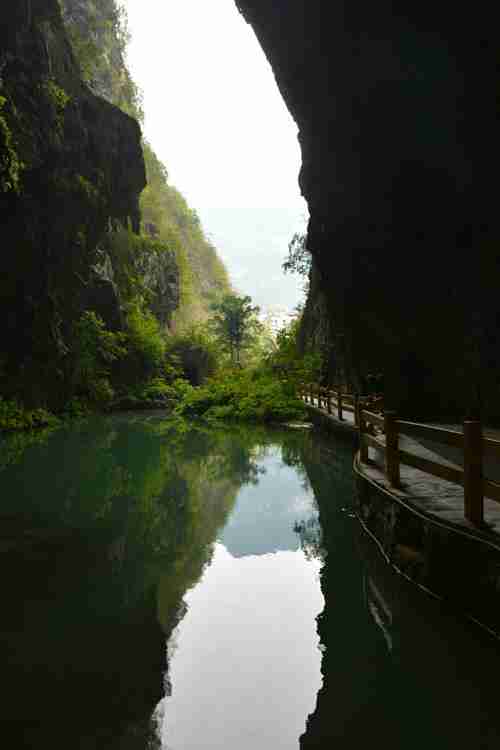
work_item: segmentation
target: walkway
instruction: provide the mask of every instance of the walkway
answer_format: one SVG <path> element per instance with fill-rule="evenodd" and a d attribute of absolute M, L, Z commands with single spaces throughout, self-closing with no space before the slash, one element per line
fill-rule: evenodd
<path fill-rule="evenodd" d="M 464 494 L 461 486 L 429 474 L 420 470 L 401 464 L 400 469 L 401 485 L 399 489 L 390 486 L 384 471 L 384 453 L 373 447 L 369 447 L 370 464 L 358 464 L 358 468 L 362 474 L 386 489 L 393 495 L 442 520 L 471 530 L 478 531 L 464 516 Z M 400 436 L 400 448 L 413 454 L 440 464 L 460 469 L 462 461 L 453 459 L 459 459 L 458 451 L 451 447 L 434 444 L 429 441 L 421 441 L 405 436 Z M 500 503 L 484 497 L 484 510 L 485 528 L 479 532 L 497 538 L 500 533 Z M 384 442 L 384 435 L 379 435 L 380 442 Z M 498 476 L 498 463 L 495 467 Z M 490 470 L 489 476 L 494 476 Z"/>
<path fill-rule="evenodd" d="M 498 541 L 500 537 L 500 503 L 485 496 L 484 503 L 484 515 L 485 525 L 480 531 L 464 517 L 464 494 L 463 487 L 415 468 L 401 464 L 400 468 L 401 486 L 397 489 L 390 485 L 384 470 L 384 450 L 369 446 L 369 464 L 358 462 L 357 467 L 360 473 L 401 500 L 438 519 L 473 531 L 480 536 Z M 399 441 L 400 449 L 436 463 L 458 469 L 463 469 L 463 457 L 460 449 L 450 446 L 446 446 L 427 439 L 416 439 L 400 434 Z M 314 409 L 334 424 L 356 430 L 353 412 L 344 411 L 344 422 L 339 422 L 335 415 L 330 415 L 325 408 L 319 409 L 315 398 Z M 485 457 L 483 475 L 500 482 L 500 465 L 494 458 Z M 500 440 L 500 430 L 485 430 L 485 436 Z M 462 425 L 430 425 L 458 431 L 462 431 Z M 377 430 L 377 439 L 385 446 L 385 438 L 381 431 Z"/>

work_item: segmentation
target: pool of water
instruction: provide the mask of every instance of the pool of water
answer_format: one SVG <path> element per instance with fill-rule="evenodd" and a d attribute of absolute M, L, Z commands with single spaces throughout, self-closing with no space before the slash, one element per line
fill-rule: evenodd
<path fill-rule="evenodd" d="M 290 748 L 359 748 L 371 742 L 391 748 L 497 747 L 500 739 L 500 715 L 495 694 L 500 655 L 499 645 L 442 604 L 428 598 L 392 573 L 353 517 L 352 446 L 301 429 L 283 430 L 243 427 L 173 431 L 159 416 L 121 415 L 87 420 L 51 433 L 5 439 L 0 443 L 0 494 L 1 498 L 0 579 L 3 606 L 0 627 L 0 653 L 4 691 L 0 707 L 2 735 L 8 749 L 25 747 L 190 750 L 197 748 L 283 750 Z"/>

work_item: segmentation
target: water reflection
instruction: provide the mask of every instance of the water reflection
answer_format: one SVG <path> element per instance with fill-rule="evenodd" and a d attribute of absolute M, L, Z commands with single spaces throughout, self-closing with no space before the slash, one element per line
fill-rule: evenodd
<path fill-rule="evenodd" d="M 237 502 L 220 536 L 220 540 L 233 556 L 257 555 L 273 552 L 299 549 L 307 536 L 301 530 L 303 525 L 310 529 L 314 525 L 318 526 L 318 515 L 311 491 L 301 482 L 295 467 L 287 465 L 283 462 L 281 446 L 268 447 L 266 454 L 260 456 L 258 467 L 258 481 L 244 487 L 239 492 Z"/>
<path fill-rule="evenodd" d="M 220 547 L 213 547 L 242 487 L 252 487 L 265 476 L 262 460 L 280 436 L 256 430 L 173 432 L 157 417 L 123 416 L 89 420 L 34 440 L 2 440 L 1 445 L 2 538 L 0 542 L 0 571 L 4 608 L 1 626 L 0 651 L 4 681 L 10 687 L 1 705 L 3 739 L 12 741 L 12 747 L 67 747 L 69 736 L 78 748 L 142 748 L 159 745 L 151 714 L 170 678 L 164 644 L 188 610 L 189 596 L 183 601 L 185 593 L 194 587 Z M 293 534 L 287 518 L 288 545 Z"/>
<path fill-rule="evenodd" d="M 122 750 L 219 748 L 357 748 L 376 741 L 388 748 L 497 748 L 500 734 L 495 685 L 500 668 L 499 647 L 435 602 L 425 598 L 390 572 L 352 517 L 352 448 L 308 433 L 252 429 L 172 431 L 159 417 L 121 416 L 87 421 L 35 439 L 0 442 L 0 481 L 1 493 L 0 582 L 3 606 L 0 627 L 0 655 L 4 688 L 1 705 L 3 745 L 10 748 L 36 747 Z"/>
<path fill-rule="evenodd" d="M 233 558 L 222 544 L 218 544 L 213 559 L 200 584 L 187 595 L 188 610 L 175 635 L 176 648 L 170 663 L 172 694 L 165 700 L 163 708 L 163 727 L 164 747 L 187 750 L 198 748 L 288 748 L 296 745 L 307 715 L 314 707 L 315 697 L 321 681 L 318 641 L 314 621 L 324 602 L 316 579 L 319 563 L 307 563 L 300 551 Z"/>
<path fill-rule="evenodd" d="M 296 528 L 307 528 L 310 536 L 318 521 L 314 498 L 295 469 L 283 462 L 283 447 L 278 444 L 260 448 L 254 454 L 256 469 L 252 482 L 241 488 L 215 549 L 214 555 L 201 580 L 187 595 L 184 617 L 172 635 L 169 646 L 169 674 L 167 696 L 159 708 L 164 748 L 181 749 L 236 747 L 245 750 L 256 747 L 284 749 L 296 745 L 321 683 L 319 641 L 314 621 L 324 605 L 319 583 L 320 560 L 305 554 L 303 548 L 310 540 Z"/>
<path fill-rule="evenodd" d="M 500 738 L 500 726 L 495 687 L 500 665 L 499 645 L 459 618 L 443 604 L 421 594 L 403 579 L 393 574 L 349 511 L 349 498 L 353 497 L 350 446 L 318 440 L 305 444 L 303 463 L 321 510 L 320 517 L 326 554 L 322 575 L 322 588 L 325 598 L 325 607 L 318 624 L 323 652 L 323 684 L 319 692 L 316 707 L 308 719 L 306 731 L 300 738 L 300 748 L 336 748 L 349 750 L 375 743 L 391 750 L 452 747 L 457 748 L 497 748 Z"/>

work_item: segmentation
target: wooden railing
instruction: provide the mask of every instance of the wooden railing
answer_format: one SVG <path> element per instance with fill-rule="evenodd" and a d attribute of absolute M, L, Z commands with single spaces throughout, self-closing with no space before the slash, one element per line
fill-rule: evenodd
<path fill-rule="evenodd" d="M 500 484 L 483 476 L 483 460 L 485 456 L 493 456 L 500 459 L 500 441 L 483 437 L 481 422 L 476 420 L 465 420 L 461 431 L 397 419 L 395 412 L 387 411 L 382 415 L 361 408 L 359 418 L 360 446 L 360 459 L 362 463 L 369 463 L 368 448 L 372 446 L 384 454 L 385 474 L 391 486 L 396 488 L 400 486 L 400 464 L 406 465 L 464 487 L 464 515 L 473 525 L 480 526 L 484 525 L 484 495 L 500 503 Z M 400 435 L 407 436 L 459 449 L 461 456 L 460 466 L 441 463 L 401 448 L 400 443 Z"/>
<path fill-rule="evenodd" d="M 380 396 L 362 396 L 358 394 L 349 393 L 344 385 L 338 385 L 328 388 L 319 386 L 315 384 L 302 385 L 299 393 L 300 397 L 307 403 L 324 409 L 330 414 L 334 414 L 341 421 L 345 421 L 344 412 L 348 412 L 353 415 L 354 423 L 358 427 L 358 417 L 360 406 L 376 409 L 382 405 L 382 400 Z"/>
<path fill-rule="evenodd" d="M 344 411 L 354 412 L 354 423 L 359 431 L 359 458 L 361 463 L 370 464 L 369 447 L 374 448 L 383 455 L 384 471 L 391 487 L 397 488 L 401 486 L 400 475 L 401 464 L 418 469 L 428 474 L 462 486 L 464 490 L 464 517 L 475 525 L 481 527 L 484 523 L 484 496 L 500 503 L 500 483 L 483 476 L 483 457 L 493 457 L 500 460 L 500 441 L 483 437 L 481 421 L 465 419 L 462 431 L 398 419 L 396 413 L 383 410 L 383 400 L 377 396 L 369 397 L 346 393 L 344 388 L 340 386 L 330 389 L 307 385 L 303 387 L 300 394 L 306 402 L 324 409 L 331 415 L 335 409 L 335 416 L 342 421 Z M 460 450 L 460 464 L 441 463 L 401 447 L 400 435 L 452 447 Z"/>

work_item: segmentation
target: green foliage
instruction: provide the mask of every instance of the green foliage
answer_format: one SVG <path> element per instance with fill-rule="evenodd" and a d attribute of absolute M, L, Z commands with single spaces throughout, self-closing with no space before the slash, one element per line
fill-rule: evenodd
<path fill-rule="evenodd" d="M 176 270 L 175 243 L 151 238 L 143 234 L 137 236 L 131 229 L 120 226 L 108 235 L 106 243 L 106 249 L 111 260 L 113 268 L 114 279 L 118 287 L 122 302 L 126 304 L 136 303 L 146 307 L 152 300 L 151 280 L 149 271 L 151 267 L 158 267 L 157 261 L 162 261 L 163 267 L 165 259 L 170 261 L 172 268 Z"/>
<path fill-rule="evenodd" d="M 131 305 L 127 315 L 127 325 L 128 333 L 127 337 L 128 349 L 138 356 L 144 367 L 144 371 L 150 373 L 159 372 L 161 368 L 165 355 L 165 341 L 160 329 L 159 323 L 152 313 L 142 308 L 138 303 Z"/>
<path fill-rule="evenodd" d="M 59 421 L 53 414 L 42 408 L 30 410 L 25 408 L 14 400 L 5 400 L 0 395 L 0 431 L 28 430 L 43 427 L 54 427 L 58 425 Z"/>
<path fill-rule="evenodd" d="M 289 244 L 288 249 L 288 258 L 283 262 L 282 266 L 285 273 L 295 273 L 304 276 L 308 276 L 311 268 L 311 255 L 306 245 L 307 237 L 304 235 L 296 233 Z"/>
<path fill-rule="evenodd" d="M 15 144 L 13 134 L 8 122 L 5 110 L 7 103 L 7 97 L 0 95 L 0 192 L 19 192 L 21 175 L 25 167 L 18 154 Z"/>
<path fill-rule="evenodd" d="M 305 406 L 296 396 L 294 386 L 290 383 L 279 380 L 267 371 L 251 371 L 233 370 L 223 372 L 204 386 L 197 388 L 185 388 L 182 400 L 177 408 L 176 413 L 188 418 L 199 417 L 210 420 L 231 420 L 273 422 L 284 422 L 303 419 L 305 415 Z"/>
<path fill-rule="evenodd" d="M 44 80 L 41 85 L 41 88 L 46 99 L 50 104 L 55 122 L 56 132 L 60 135 L 62 134 L 64 126 L 64 116 L 66 108 L 71 98 L 62 87 L 59 86 L 53 78 L 49 77 Z"/>
<path fill-rule="evenodd" d="M 88 416 L 90 412 L 89 403 L 84 399 L 76 397 L 72 397 L 66 404 L 64 410 L 64 417 L 72 419 L 77 419 Z"/>
<path fill-rule="evenodd" d="M 208 320 L 210 302 L 231 291 L 227 272 L 214 247 L 205 237 L 199 218 L 176 189 L 168 183 L 168 172 L 148 143 L 144 142 L 143 147 L 147 178 L 147 186 L 143 192 L 140 205 L 143 218 L 143 234 L 154 233 L 154 238 L 174 253 L 180 276 L 180 304 L 173 317 L 173 325 L 176 331 L 184 330 L 197 322 Z M 85 78 L 93 90 L 138 120 L 142 119 L 141 94 L 131 77 L 125 62 L 126 49 L 129 39 L 126 11 L 116 0 L 82 3 L 78 0 L 62 0 L 61 5 L 65 24 L 75 53 Z M 130 280 L 134 284 L 138 277 L 132 273 Z"/>
<path fill-rule="evenodd" d="M 216 372 L 218 361 L 218 352 L 214 342 L 203 327 L 199 325 L 193 326 L 181 333 L 171 336 L 167 340 L 167 359 L 172 367 L 177 368 L 177 372 L 194 385 L 199 385 Z"/>
<path fill-rule="evenodd" d="M 147 185 L 142 194 L 140 203 L 144 227 L 154 227 L 159 239 L 174 250 L 180 275 L 180 305 L 174 316 L 174 323 L 176 330 L 188 329 L 195 323 L 207 321 L 210 313 L 210 305 L 214 298 L 219 299 L 231 290 L 227 272 L 214 247 L 205 237 L 198 215 L 190 208 L 182 195 L 172 186 L 168 184 L 168 173 L 166 168 L 160 161 L 148 143 L 144 141 L 143 148 L 146 167 Z"/>
<path fill-rule="evenodd" d="M 89 200 L 93 202 L 97 202 L 99 194 L 97 187 L 88 179 L 82 175 L 78 174 L 75 177 L 76 189 L 80 192 L 84 194 Z"/>
<path fill-rule="evenodd" d="M 102 319 L 92 311 L 85 311 L 75 326 L 75 342 L 73 354 L 73 384 L 78 394 L 88 398 L 92 403 L 102 406 L 112 402 L 114 392 L 110 382 L 111 364 L 126 354 L 123 334 L 107 330 Z"/>
<path fill-rule="evenodd" d="M 89 2 L 82 5 L 78 0 L 60 0 L 61 9 L 67 32 L 84 80 L 94 92 L 103 97 L 139 121 L 143 120 L 142 100 L 141 93 L 130 75 L 125 62 L 126 47 L 129 41 L 128 20 L 125 8 L 115 0 L 99 0 L 99 3 Z"/>
<path fill-rule="evenodd" d="M 254 341 L 260 326 L 256 316 L 259 310 L 258 306 L 252 306 L 250 296 L 241 297 L 233 294 L 227 294 L 218 302 L 212 303 L 211 308 L 213 315 L 209 324 L 223 349 L 229 352 L 232 364 L 237 366 L 241 365 L 241 352 Z"/>
<path fill-rule="evenodd" d="M 47 78 L 42 85 L 46 95 L 49 97 L 59 114 L 63 113 L 71 98 L 62 87 L 59 86 L 53 78 Z"/>
<path fill-rule="evenodd" d="M 277 335 L 275 345 L 272 350 L 265 359 L 266 367 L 276 374 L 274 376 L 285 378 L 292 383 L 295 389 L 301 384 L 319 382 L 322 369 L 322 356 L 316 352 L 301 354 L 298 345 L 298 336 L 300 325 L 300 318 L 296 318 L 289 326 L 282 329 Z"/>

